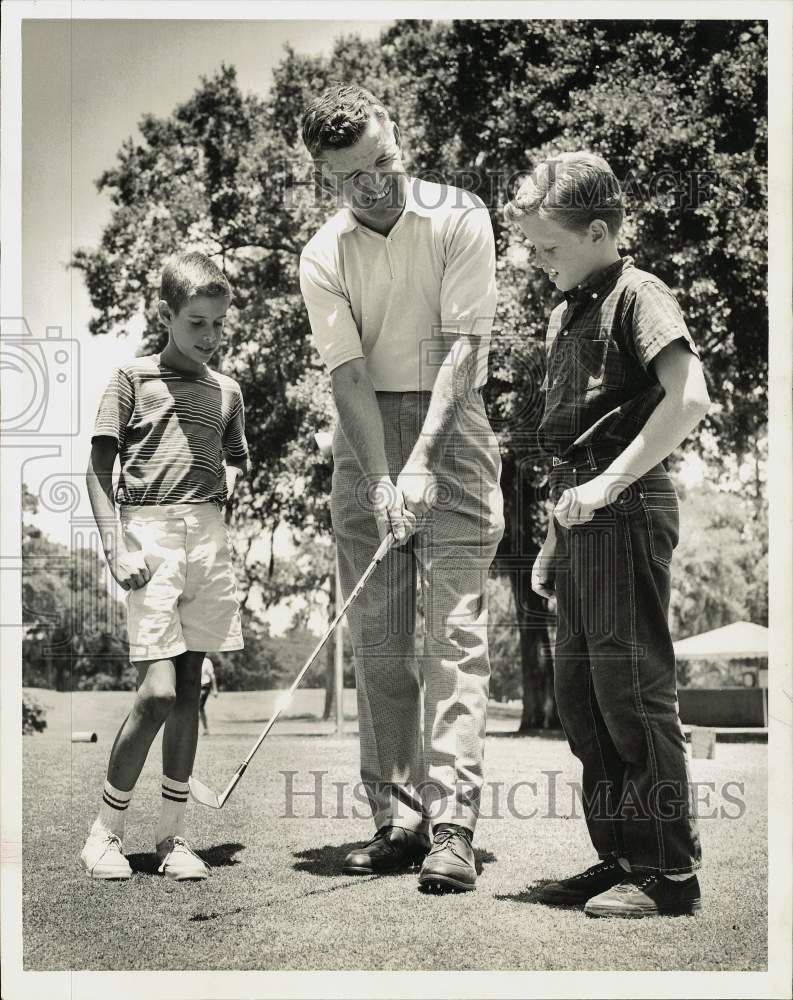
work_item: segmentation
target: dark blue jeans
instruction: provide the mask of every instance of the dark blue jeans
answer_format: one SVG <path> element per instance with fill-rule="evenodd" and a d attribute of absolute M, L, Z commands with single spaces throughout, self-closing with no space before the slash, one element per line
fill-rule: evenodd
<path fill-rule="evenodd" d="M 678 715 L 675 659 L 668 624 L 671 557 L 678 540 L 678 504 L 674 486 L 662 464 L 657 466 L 595 514 L 593 521 L 566 530 L 556 523 L 557 546 L 554 564 L 558 614 L 555 662 L 555 687 L 558 711 L 571 749 L 583 764 L 582 792 L 588 830 L 599 858 L 626 857 L 635 870 L 670 874 L 692 872 L 701 866 L 701 849 L 691 802 L 686 746 Z M 555 501 L 564 489 L 588 481 L 610 463 L 606 460 L 583 468 L 562 467 L 552 470 L 551 492 Z"/>

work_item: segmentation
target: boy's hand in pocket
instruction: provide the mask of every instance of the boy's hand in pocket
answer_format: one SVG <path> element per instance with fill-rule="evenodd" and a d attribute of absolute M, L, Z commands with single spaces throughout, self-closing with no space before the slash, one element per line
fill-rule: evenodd
<path fill-rule="evenodd" d="M 549 600 L 555 598 L 554 565 L 554 560 L 556 545 L 555 535 L 549 534 L 539 552 L 532 568 L 531 581 L 531 587 L 533 591 L 544 598 Z"/>
<path fill-rule="evenodd" d="M 146 585 L 152 576 L 146 561 L 144 553 L 140 551 L 131 552 L 127 550 L 118 553 L 110 562 L 110 571 L 114 578 L 123 590 L 136 590 Z"/>

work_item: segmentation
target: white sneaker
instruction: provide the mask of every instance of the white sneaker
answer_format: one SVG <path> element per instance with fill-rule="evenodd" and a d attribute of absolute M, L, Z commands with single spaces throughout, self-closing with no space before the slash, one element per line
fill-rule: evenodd
<path fill-rule="evenodd" d="M 100 831 L 89 834 L 80 856 L 81 861 L 85 869 L 92 878 L 108 880 L 122 880 L 129 879 L 132 875 L 132 870 L 127 860 L 122 853 L 122 843 L 119 837 L 107 831 Z"/>
<path fill-rule="evenodd" d="M 210 868 L 195 853 L 181 837 L 175 836 L 166 838 L 157 845 L 156 851 L 161 863 L 158 871 L 168 878 L 178 881 L 189 880 L 202 880 L 208 878 L 210 874 Z"/>

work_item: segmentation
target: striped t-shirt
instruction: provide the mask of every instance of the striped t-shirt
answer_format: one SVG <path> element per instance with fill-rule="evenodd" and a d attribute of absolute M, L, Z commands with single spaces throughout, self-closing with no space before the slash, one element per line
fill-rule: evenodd
<path fill-rule="evenodd" d="M 115 370 L 102 396 L 92 437 L 110 436 L 118 442 L 121 470 L 115 501 L 120 505 L 143 505 L 214 502 L 225 503 L 227 496 L 223 458 L 240 461 L 249 457 L 245 435 L 243 398 L 238 383 L 227 375 L 208 369 L 201 376 L 190 376 L 170 368 L 162 362 L 159 354 L 139 358 Z"/>

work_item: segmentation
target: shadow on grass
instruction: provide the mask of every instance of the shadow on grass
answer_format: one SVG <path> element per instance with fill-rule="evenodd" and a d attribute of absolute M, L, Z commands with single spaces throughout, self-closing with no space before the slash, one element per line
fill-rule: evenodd
<path fill-rule="evenodd" d="M 566 740 L 564 732 L 560 729 L 545 729 L 535 728 L 535 729 L 500 731 L 487 731 L 487 739 L 498 738 L 520 738 L 537 737 L 549 740 L 560 741 Z"/>
<path fill-rule="evenodd" d="M 238 843 L 227 843 L 194 852 L 207 864 L 213 868 L 229 867 L 240 863 L 236 856 L 239 851 L 244 849 L 245 845 Z M 155 853 L 138 853 L 127 855 L 127 859 L 134 873 L 153 875 L 157 873 L 160 863 Z"/>
<path fill-rule="evenodd" d="M 221 918 L 227 918 L 236 914 L 244 912 L 242 907 L 238 906 L 231 909 L 218 912 L 213 910 L 205 912 L 200 910 L 188 918 L 189 922 L 203 922 Z"/>
<path fill-rule="evenodd" d="M 310 848 L 303 851 L 295 852 L 293 856 L 299 860 L 293 865 L 294 870 L 325 877 L 340 876 L 344 874 L 342 870 L 344 859 L 349 852 L 360 846 L 360 842 L 352 842 L 339 845 L 327 845 L 317 848 Z"/>
<path fill-rule="evenodd" d="M 159 860 L 154 852 L 148 853 L 136 853 L 126 855 L 127 859 L 133 872 L 137 874 L 146 874 L 151 875 L 156 874 L 159 866 Z"/>
<path fill-rule="evenodd" d="M 238 843 L 224 843 L 213 847 L 201 850 L 197 850 L 196 854 L 212 868 L 234 866 L 240 863 L 239 859 L 236 856 L 238 852 L 245 849 L 245 845 Z"/>
<path fill-rule="evenodd" d="M 326 719 L 314 713 L 297 713 L 293 714 L 284 714 L 279 717 L 279 721 L 309 721 L 315 723 L 335 723 L 335 715 Z M 265 724 L 269 721 L 270 717 L 264 718 L 250 718 L 234 717 L 233 719 L 229 718 L 223 721 L 233 722 L 236 724 Z M 344 715 L 344 722 L 358 722 L 357 715 Z"/>
<path fill-rule="evenodd" d="M 294 857 L 300 859 L 293 866 L 294 870 L 322 877 L 350 877 L 343 872 L 343 863 L 347 854 L 354 849 L 362 846 L 362 842 L 353 842 L 340 845 L 328 845 L 318 848 L 311 848 L 299 852 L 295 852 Z M 491 852 L 480 849 L 474 849 L 476 873 L 481 875 L 484 865 L 496 862 L 497 858 Z M 419 870 L 420 866 L 416 865 L 409 868 L 393 873 L 397 875 Z"/>
<path fill-rule="evenodd" d="M 477 848 L 474 849 L 475 863 L 475 867 L 478 875 L 482 873 L 484 865 L 497 862 L 496 856 L 489 851 Z"/>
<path fill-rule="evenodd" d="M 505 894 L 495 894 L 494 899 L 523 903 L 538 904 L 555 908 L 559 905 L 569 908 L 571 904 L 550 904 L 542 900 L 541 895 L 542 889 L 555 880 L 550 879 L 546 879 L 537 881 L 525 889 L 515 893 Z"/>
<path fill-rule="evenodd" d="M 275 731 L 271 734 L 275 738 L 288 738 L 292 739 L 297 738 L 312 738 L 326 740 L 337 737 L 335 733 L 318 732 L 306 730 L 294 730 L 280 733 Z M 357 738 L 357 733 L 345 732 L 342 737 L 348 739 Z"/>

